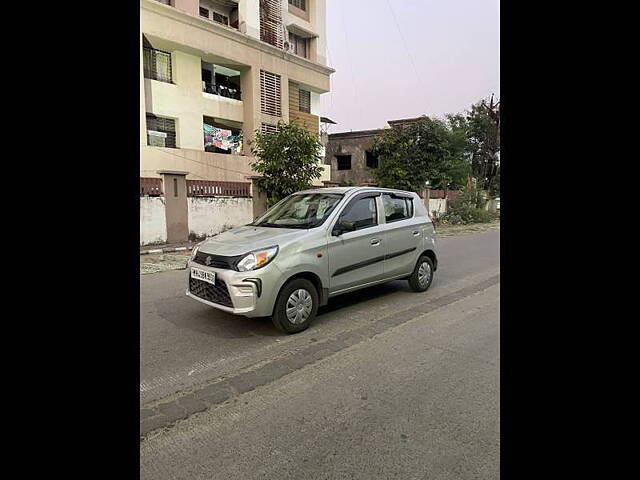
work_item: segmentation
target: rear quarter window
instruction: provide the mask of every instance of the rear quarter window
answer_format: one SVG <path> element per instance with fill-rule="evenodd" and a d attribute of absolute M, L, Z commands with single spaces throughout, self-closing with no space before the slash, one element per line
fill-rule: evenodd
<path fill-rule="evenodd" d="M 382 199 L 385 216 L 385 221 L 388 223 L 410 218 L 413 216 L 413 201 L 409 198 L 403 198 L 395 197 L 385 194 L 382 195 Z"/>

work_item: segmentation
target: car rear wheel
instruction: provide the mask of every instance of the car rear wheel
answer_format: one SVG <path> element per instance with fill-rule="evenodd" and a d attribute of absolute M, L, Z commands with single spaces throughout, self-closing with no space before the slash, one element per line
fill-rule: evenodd
<path fill-rule="evenodd" d="M 298 278 L 287 283 L 281 290 L 277 299 L 272 318 L 273 324 L 280 330 L 287 333 L 296 333 L 307 329 L 314 319 L 318 309 L 319 301 L 317 289 L 312 282 L 303 278 Z"/>
<path fill-rule="evenodd" d="M 413 291 L 418 292 L 426 291 L 430 286 L 432 282 L 434 269 L 432 260 L 426 256 L 421 256 L 418 261 L 411 276 L 409 278 L 408 282 Z"/>

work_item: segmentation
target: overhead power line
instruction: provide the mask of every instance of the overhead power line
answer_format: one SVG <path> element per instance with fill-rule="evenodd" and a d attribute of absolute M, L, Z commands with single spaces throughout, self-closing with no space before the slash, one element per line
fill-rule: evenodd
<path fill-rule="evenodd" d="M 411 64 L 418 83 L 417 87 L 421 94 L 424 105 L 426 111 L 426 99 L 424 95 L 424 90 L 422 89 L 423 83 L 415 64 L 413 57 L 409 49 L 405 38 L 399 25 L 397 18 L 389 0 L 387 0 L 387 4 L 391 12 L 395 24 L 404 46 L 406 52 L 409 58 Z"/>

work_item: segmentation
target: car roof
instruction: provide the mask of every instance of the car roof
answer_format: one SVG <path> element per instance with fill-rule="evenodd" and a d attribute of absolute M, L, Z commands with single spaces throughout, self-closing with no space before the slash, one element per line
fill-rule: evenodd
<path fill-rule="evenodd" d="M 345 194 L 355 192 L 375 191 L 392 192 L 399 192 L 411 194 L 415 192 L 413 192 L 397 189 L 393 189 L 377 187 L 327 187 L 321 188 L 310 189 L 298 192 L 296 193 L 302 193 L 306 194 L 311 193 L 330 193 Z"/>

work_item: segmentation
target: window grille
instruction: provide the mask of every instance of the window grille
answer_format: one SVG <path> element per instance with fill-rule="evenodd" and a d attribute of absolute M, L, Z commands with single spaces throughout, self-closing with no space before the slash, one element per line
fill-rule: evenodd
<path fill-rule="evenodd" d="M 144 76 L 147 78 L 170 83 L 172 82 L 172 75 L 171 54 L 169 53 L 153 49 L 148 47 L 143 47 L 143 64 Z"/>
<path fill-rule="evenodd" d="M 213 21 L 219 23 L 223 24 L 228 26 L 229 22 L 227 17 L 221 14 L 214 12 L 213 13 Z"/>
<path fill-rule="evenodd" d="M 276 116 L 281 116 L 281 76 L 262 70 L 260 72 L 261 98 L 261 112 L 265 114 Z"/>
<path fill-rule="evenodd" d="M 299 91 L 299 111 L 301 112 L 310 113 L 310 93 L 311 92 L 301 89 Z"/>
<path fill-rule="evenodd" d="M 308 40 L 293 33 L 289 31 L 289 43 L 292 45 L 294 54 L 304 58 L 308 58 Z"/>
<path fill-rule="evenodd" d="M 261 126 L 261 133 L 265 134 L 276 133 L 277 133 L 277 126 L 272 125 L 263 123 Z"/>
<path fill-rule="evenodd" d="M 283 47 L 283 32 L 281 8 L 280 0 L 260 0 L 260 40 L 282 49 Z"/>
<path fill-rule="evenodd" d="M 153 146 L 176 148 L 176 139 L 175 120 L 166 118 L 157 117 L 151 114 L 146 115 L 148 145 Z"/>
<path fill-rule="evenodd" d="M 337 164 L 338 170 L 350 170 L 351 168 L 351 155 L 336 155 L 337 160 Z"/>
<path fill-rule="evenodd" d="M 288 0 L 288 3 L 302 10 L 305 10 L 306 12 L 306 0 Z"/>
<path fill-rule="evenodd" d="M 379 162 L 378 163 L 378 158 L 371 152 L 370 151 L 366 151 L 366 166 L 369 168 L 378 168 Z"/>

